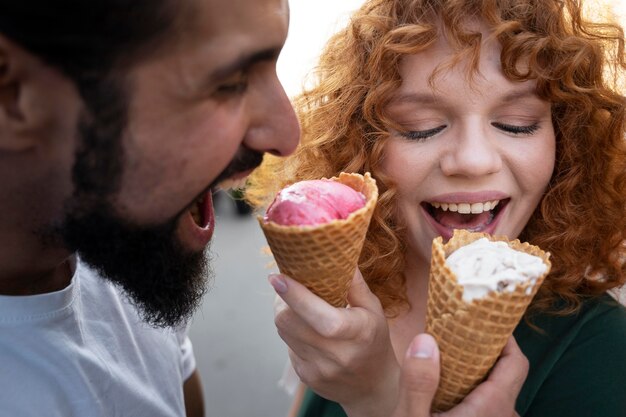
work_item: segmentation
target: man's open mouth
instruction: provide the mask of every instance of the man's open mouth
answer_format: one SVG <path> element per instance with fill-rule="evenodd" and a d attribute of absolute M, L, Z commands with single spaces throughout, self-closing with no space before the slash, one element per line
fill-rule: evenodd
<path fill-rule="evenodd" d="M 446 228 L 452 229 L 463 229 L 471 231 L 482 231 L 489 226 L 508 203 L 510 199 L 468 203 L 468 202 L 447 203 L 432 201 L 434 202 L 423 202 L 422 206 L 425 210 L 437 223 Z"/>
<path fill-rule="evenodd" d="M 191 206 L 189 210 L 194 221 L 200 228 L 207 228 L 212 220 L 213 215 L 212 196 L 213 192 L 220 190 L 241 189 L 245 187 L 249 171 L 244 174 L 241 174 L 233 178 L 226 179 L 210 189 L 196 199 L 196 200 Z"/>
<path fill-rule="evenodd" d="M 208 192 L 204 194 L 195 201 L 190 208 L 190 213 L 192 217 L 195 222 L 199 227 L 203 228 L 207 227 L 210 221 L 208 217 L 209 214 L 207 208 L 207 204 L 213 204 L 208 200 L 212 200 L 211 191 L 210 189 Z"/>

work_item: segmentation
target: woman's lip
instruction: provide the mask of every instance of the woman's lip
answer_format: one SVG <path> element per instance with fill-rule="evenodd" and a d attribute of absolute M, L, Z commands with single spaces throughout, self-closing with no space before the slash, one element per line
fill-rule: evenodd
<path fill-rule="evenodd" d="M 434 230 L 437 236 L 442 236 L 445 242 L 452 237 L 454 229 L 443 225 L 435 220 L 424 206 L 420 204 L 420 209 L 422 210 L 422 214 L 430 225 Z M 485 233 L 492 235 L 495 234 L 495 231 L 503 214 L 507 209 L 508 204 L 505 204 L 498 212 L 491 222 L 483 228 L 477 231 Z"/>
<path fill-rule="evenodd" d="M 200 252 L 204 250 L 211 240 L 214 232 L 215 224 L 215 215 L 213 205 L 211 190 L 208 190 L 205 196 L 202 211 L 203 222 L 207 225 L 204 227 L 199 226 L 193 218 L 189 209 L 181 216 L 178 227 L 178 236 L 180 240 L 187 249 L 193 252 Z"/>
<path fill-rule="evenodd" d="M 503 200 L 509 198 L 508 194 L 498 191 L 482 191 L 480 192 L 461 192 L 441 194 L 436 196 L 431 197 L 425 202 L 454 203 L 476 203 L 497 200 Z"/>

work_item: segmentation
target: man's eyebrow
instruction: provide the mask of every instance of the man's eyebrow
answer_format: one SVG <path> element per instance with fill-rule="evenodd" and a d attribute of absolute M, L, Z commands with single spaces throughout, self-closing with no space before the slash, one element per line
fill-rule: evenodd
<path fill-rule="evenodd" d="M 208 78 L 208 83 L 213 84 L 227 78 L 236 73 L 247 69 L 258 62 L 274 60 L 278 58 L 280 51 L 280 47 L 272 47 L 247 55 L 242 56 L 233 62 L 218 68 L 211 72 Z"/>

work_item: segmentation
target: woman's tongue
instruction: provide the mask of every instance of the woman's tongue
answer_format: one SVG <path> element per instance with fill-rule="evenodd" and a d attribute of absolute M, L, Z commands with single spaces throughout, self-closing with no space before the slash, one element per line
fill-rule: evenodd
<path fill-rule="evenodd" d="M 492 219 L 493 216 L 491 211 L 485 211 L 479 214 L 463 214 L 456 212 L 444 211 L 440 209 L 435 209 L 433 216 L 437 222 L 447 227 L 454 229 L 474 229 L 488 225 Z"/>

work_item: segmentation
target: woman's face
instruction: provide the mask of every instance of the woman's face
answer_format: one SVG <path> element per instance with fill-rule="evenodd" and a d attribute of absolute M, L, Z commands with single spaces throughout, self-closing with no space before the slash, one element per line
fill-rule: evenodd
<path fill-rule="evenodd" d="M 432 240 L 441 234 L 447 241 L 455 229 L 466 229 L 515 238 L 520 234 L 539 202 L 552 174 L 555 157 L 555 136 L 551 119 L 551 105 L 536 95 L 534 81 L 513 82 L 504 77 L 500 63 L 500 46 L 494 41 L 483 41 L 478 71 L 470 80 L 465 60 L 448 69 L 443 69 L 436 77 L 431 88 L 429 79 L 434 70 L 452 57 L 453 52 L 446 40 L 442 39 L 425 51 L 404 58 L 401 65 L 402 84 L 388 107 L 389 114 L 402 129 L 392 131 L 385 148 L 384 171 L 396 183 L 398 212 L 407 227 L 408 248 L 407 259 L 429 262 Z M 489 33 L 483 33 L 484 40 Z"/>

